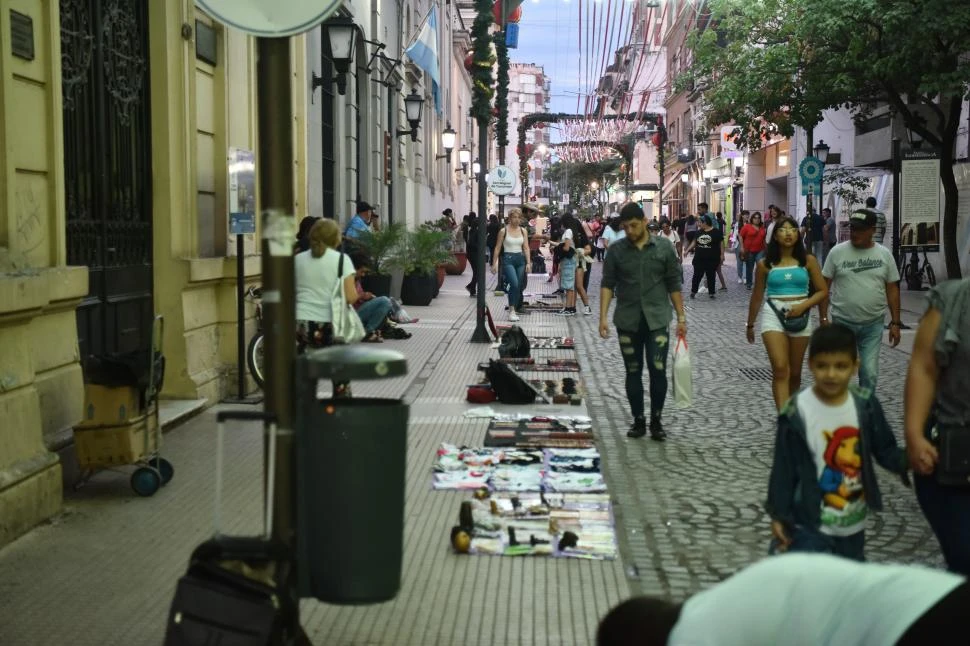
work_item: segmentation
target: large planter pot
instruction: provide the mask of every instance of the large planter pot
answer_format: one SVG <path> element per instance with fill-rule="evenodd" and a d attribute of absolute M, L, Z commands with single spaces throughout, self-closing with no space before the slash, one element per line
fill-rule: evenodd
<path fill-rule="evenodd" d="M 436 277 L 438 289 L 442 286 L 444 282 L 446 274 L 446 269 L 445 265 L 438 265 L 436 268 Z"/>
<path fill-rule="evenodd" d="M 436 280 L 433 275 L 408 274 L 403 279 L 401 289 L 401 300 L 404 305 L 421 306 L 428 306 L 432 301 Z"/>
<path fill-rule="evenodd" d="M 466 269 L 468 261 L 466 252 L 454 252 L 454 256 L 456 260 L 454 263 L 449 263 L 444 266 L 447 275 L 462 275 Z"/>
<path fill-rule="evenodd" d="M 369 291 L 376 296 L 391 296 L 391 275 L 369 274 L 361 278 L 361 285 L 365 291 Z"/>

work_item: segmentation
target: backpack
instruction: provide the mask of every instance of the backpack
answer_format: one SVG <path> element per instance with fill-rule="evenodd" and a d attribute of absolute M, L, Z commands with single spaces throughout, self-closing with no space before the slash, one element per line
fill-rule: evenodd
<path fill-rule="evenodd" d="M 530 357 L 530 342 L 521 327 L 517 325 L 513 325 L 510 329 L 503 333 L 501 338 L 501 342 L 498 349 L 500 357 L 505 358 L 509 357 L 520 358 L 526 358 Z"/>
<path fill-rule="evenodd" d="M 499 361 L 491 359 L 485 373 L 488 380 L 499 401 L 508 404 L 531 404 L 535 401 L 536 393 L 532 386 L 527 382 L 511 367 Z"/>

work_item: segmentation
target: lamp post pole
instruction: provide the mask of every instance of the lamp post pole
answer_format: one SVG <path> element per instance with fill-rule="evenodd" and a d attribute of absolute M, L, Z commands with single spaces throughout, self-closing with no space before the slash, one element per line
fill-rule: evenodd
<path fill-rule="evenodd" d="M 901 206 L 899 188 L 900 184 L 901 142 L 899 138 L 894 136 L 892 140 L 892 157 L 891 161 L 893 194 L 892 200 L 893 218 L 892 241 L 892 252 L 897 268 L 900 264 L 900 240 L 901 228 L 900 205 Z"/>

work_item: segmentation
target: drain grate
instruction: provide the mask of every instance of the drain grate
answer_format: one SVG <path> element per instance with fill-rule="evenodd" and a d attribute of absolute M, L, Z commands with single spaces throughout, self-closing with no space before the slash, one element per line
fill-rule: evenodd
<path fill-rule="evenodd" d="M 739 374 L 753 381 L 772 381 L 772 373 L 770 368 L 738 368 Z"/>

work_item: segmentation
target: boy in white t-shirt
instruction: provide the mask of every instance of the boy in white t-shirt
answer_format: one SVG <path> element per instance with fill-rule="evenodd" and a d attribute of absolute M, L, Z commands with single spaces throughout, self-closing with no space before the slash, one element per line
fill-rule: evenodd
<path fill-rule="evenodd" d="M 864 561 L 864 530 L 868 510 L 881 511 L 882 504 L 872 458 L 886 469 L 905 477 L 907 466 L 905 451 L 898 446 L 878 401 L 870 391 L 855 388 L 848 385 L 860 366 L 855 336 L 851 329 L 838 323 L 817 328 L 812 335 L 809 348 L 809 365 L 815 384 L 792 397 L 779 414 L 773 465 L 771 471 L 766 509 L 771 517 L 772 549 L 779 551 L 821 552 Z"/>

